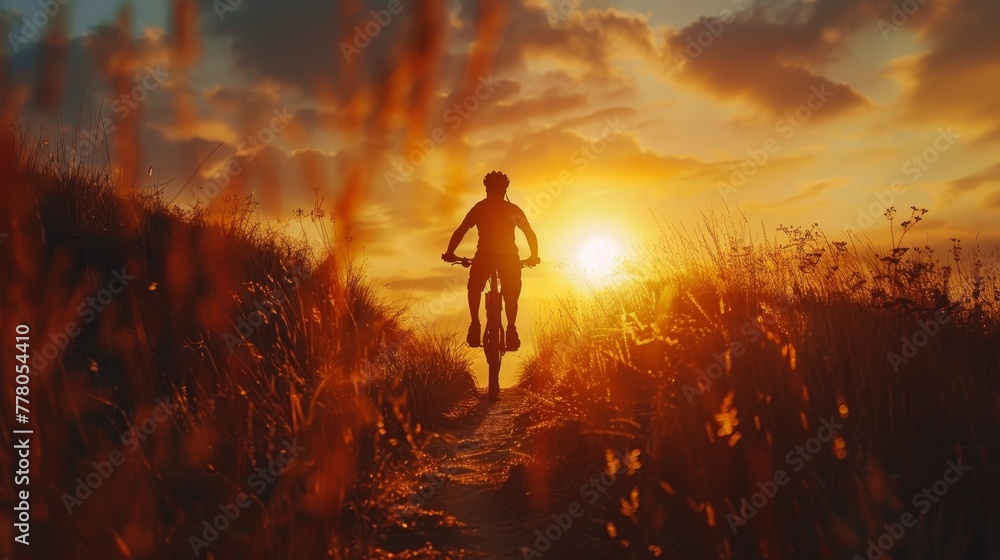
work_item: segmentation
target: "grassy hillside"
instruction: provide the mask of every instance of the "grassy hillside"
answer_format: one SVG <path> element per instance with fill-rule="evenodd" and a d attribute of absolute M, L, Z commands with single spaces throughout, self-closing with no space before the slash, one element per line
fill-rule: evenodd
<path fill-rule="evenodd" d="M 668 232 L 630 271 L 633 280 L 587 297 L 563 297 L 548 320 L 536 352 L 522 370 L 520 384 L 549 396 L 552 406 L 527 421 L 538 458 L 527 486 L 565 488 L 540 510 L 543 515 L 563 513 L 576 500 L 585 510 L 568 531 L 554 529 L 524 556 L 547 547 L 546 558 L 585 551 L 592 556 L 643 558 L 914 558 L 983 558 L 997 556 L 997 451 L 1000 447 L 1000 286 L 997 267 L 956 240 L 952 253 L 943 257 L 915 244 L 911 231 L 926 211 L 915 209 L 901 225 L 892 209 L 886 214 L 891 247 L 883 250 L 854 236 L 844 241 L 829 241 L 817 228 L 781 228 L 774 237 L 759 235 L 733 220 L 709 218 L 694 236 Z M 587 482 L 604 473 L 606 486 L 598 495 Z"/>
<path fill-rule="evenodd" d="M 997 556 L 996 450 L 1000 447 L 1000 287 L 995 255 L 985 258 L 958 242 L 947 256 L 909 243 L 925 211 L 916 209 L 900 224 L 889 211 L 889 247 L 882 249 L 854 237 L 834 242 L 813 228 L 783 228 L 771 238 L 730 219 L 711 219 L 693 236 L 667 232 L 628 269 L 630 280 L 590 295 L 565 295 L 556 302 L 521 376 L 527 412 L 511 415 L 518 446 L 507 450 L 491 512 L 538 530 L 534 541 L 518 543 L 523 557 L 738 558 L 977 558 Z M 32 542 L 37 558 L 318 558 L 435 557 L 428 535 L 448 544 L 456 528 L 434 525 L 448 512 L 409 513 L 405 508 L 454 436 L 436 434 L 470 406 L 475 381 L 461 342 L 407 330 L 404 309 L 392 303 L 329 243 L 321 254 L 261 217 L 251 199 L 222 198 L 213 208 L 182 212 L 164 203 L 159 187 L 125 188 L 101 171 L 72 164 L 70 152 L 8 135 L 0 136 L 0 321 L 2 367 L 14 369 L 13 337 L 19 324 L 31 328 Z M 14 384 L 2 384 L 4 434 L 14 429 Z M 294 217 L 324 231 L 326 216 L 316 210 Z M 5 513 L 14 507 L 10 479 L 0 485 Z"/>
<path fill-rule="evenodd" d="M 375 545 L 373 524 L 361 522 L 388 515 L 370 495 L 386 465 L 407 457 L 452 405 L 476 387 L 466 352 L 452 342 L 407 331 L 400 310 L 330 247 L 324 255 L 284 236 L 258 215 L 251 200 L 220 199 L 214 209 L 182 212 L 166 205 L 158 188 L 134 189 L 117 185 L 106 173 L 73 164 L 71 151 L 50 152 L 47 141 L 29 143 L 4 131 L 0 148 L 0 233 L 0 277 L 3 368 L 13 370 L 12 344 L 17 324 L 31 328 L 30 410 L 34 435 L 32 483 L 32 552 L 41 558 L 162 558 L 166 557 L 265 558 L 366 557 Z M 3 383 L 4 434 L 13 429 L 13 383 Z M 13 495 L 9 476 L 2 481 L 5 517 L 10 515 Z M 321 211 L 298 219 L 321 221 Z"/>

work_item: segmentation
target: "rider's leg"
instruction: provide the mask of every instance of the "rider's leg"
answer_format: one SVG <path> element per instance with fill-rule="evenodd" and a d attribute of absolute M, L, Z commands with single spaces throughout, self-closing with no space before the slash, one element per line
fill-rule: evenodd
<path fill-rule="evenodd" d="M 520 285 L 508 293 L 508 288 L 504 287 L 504 297 L 506 309 L 507 323 L 506 338 L 506 347 L 508 351 L 515 351 L 519 349 L 521 344 L 519 336 L 516 327 L 516 322 L 518 310 L 518 298 L 520 291 Z"/>
<path fill-rule="evenodd" d="M 481 292 L 469 288 L 468 293 L 468 298 L 471 320 L 467 336 L 467 344 L 471 347 L 477 347 L 481 346 L 481 328 L 479 320 L 479 312 Z"/>
<path fill-rule="evenodd" d="M 518 311 L 518 300 L 521 290 L 521 266 L 515 255 L 507 265 L 503 271 L 506 278 L 502 277 L 501 280 L 503 286 L 502 291 L 506 309 L 507 322 L 506 345 L 508 351 L 516 351 L 520 346 L 520 340 L 516 328 L 516 323 Z"/>
<path fill-rule="evenodd" d="M 507 287 L 504 290 L 504 298 L 507 323 L 510 328 L 516 326 L 516 322 L 518 311 L 518 298 L 520 290 L 517 290 L 518 293 L 514 294 L 508 293 Z"/>
<path fill-rule="evenodd" d="M 484 269 L 482 265 L 478 260 L 474 260 L 470 274 L 468 285 L 468 299 L 471 322 L 467 338 L 468 345 L 472 347 L 479 347 L 481 344 L 481 330 L 479 318 L 479 312 L 482 292 L 485 286 L 487 272 L 484 275 Z"/>
<path fill-rule="evenodd" d="M 481 291 L 477 291 L 469 288 L 468 293 L 468 301 L 471 320 L 472 324 L 480 324 L 479 314 L 481 299 Z"/>
<path fill-rule="evenodd" d="M 521 290 L 521 267 L 520 262 L 515 255 L 511 260 L 498 270 L 501 274 L 502 292 L 506 310 L 506 314 L 508 327 L 515 327 L 518 311 L 518 301 Z"/>

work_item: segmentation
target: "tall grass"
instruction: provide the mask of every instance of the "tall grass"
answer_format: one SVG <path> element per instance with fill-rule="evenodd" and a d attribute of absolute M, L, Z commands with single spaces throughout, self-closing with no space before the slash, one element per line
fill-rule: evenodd
<path fill-rule="evenodd" d="M 757 233 L 744 222 L 712 215 L 693 233 L 663 228 L 661 240 L 628 266 L 631 279 L 592 295 L 562 297 L 538 340 L 538 351 L 524 365 L 519 384 L 547 395 L 553 405 L 548 416 L 535 418 L 534 451 L 552 458 L 538 463 L 535 478 L 568 488 L 554 503 L 577 501 L 579 483 L 611 467 L 604 460 L 608 451 L 638 451 L 637 467 L 622 475 L 584 522 L 574 525 L 577 537 L 558 540 L 547 554 L 648 558 L 848 558 L 860 555 L 907 511 L 918 520 L 885 554 L 894 558 L 985 558 L 1000 554 L 995 540 L 998 509 L 990 495 L 1000 440 L 1000 349 L 996 344 L 1000 314 L 999 268 L 986 265 L 976 249 L 970 256 L 957 239 L 950 254 L 940 258 L 931 248 L 908 245 L 912 230 L 927 211 L 914 208 L 909 218 L 897 224 L 894 208 L 886 212 L 891 245 L 883 250 L 860 235 L 831 241 L 816 227 L 781 227 L 774 237 Z M 911 500 L 958 461 L 973 468 L 925 512 Z M 790 478 L 750 519 L 741 516 L 740 507 L 781 470 Z M 824 421 L 844 425 L 807 460 L 787 455 L 819 434 Z M 553 457 L 551 439 L 571 442 L 572 452 Z"/>
<path fill-rule="evenodd" d="M 445 341 L 407 330 L 402 310 L 364 278 L 364 271 L 330 249 L 321 253 L 280 233 L 281 226 L 261 218 L 252 199 L 229 198 L 216 208 L 181 211 L 164 203 L 162 187 L 124 188 L 105 173 L 72 163 L 72 158 L 4 130 L 0 147 L 0 231 L 9 234 L 0 247 L 3 333 L 22 323 L 31 326 L 33 355 L 40 356 L 54 339 L 49 359 L 38 361 L 31 382 L 31 413 L 35 435 L 32 479 L 32 553 L 48 558 L 147 558 L 192 557 L 191 537 L 204 538 L 205 527 L 244 491 L 253 502 L 199 554 L 222 558 L 310 558 L 367 557 L 375 544 L 373 526 L 389 512 L 372 495 L 376 472 L 402 456 L 467 393 L 476 386 L 466 355 Z M 76 312 L 122 271 L 134 279 L 91 317 Z M 125 460 L 76 504 L 76 487 L 117 453 Z M 280 473 L 260 489 L 253 473 L 281 464 Z M 0 349 L 5 367 L 11 364 L 13 333 Z M 13 384 L 3 384 L 4 404 L 13 402 Z M 1 419 L 6 434 L 12 429 L 12 411 Z M 175 408 L 164 421 L 159 402 Z M 67 335 L 68 322 L 80 328 Z"/>

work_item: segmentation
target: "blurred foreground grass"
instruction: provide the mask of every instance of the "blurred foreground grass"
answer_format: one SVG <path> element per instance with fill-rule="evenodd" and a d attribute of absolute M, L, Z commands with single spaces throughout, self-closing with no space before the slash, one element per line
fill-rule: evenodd
<path fill-rule="evenodd" d="M 0 350 L 4 367 L 13 370 L 13 334 L 17 324 L 29 324 L 32 335 L 31 415 L 35 430 L 31 479 L 32 555 L 39 558 L 313 558 L 374 556 L 376 536 L 389 508 L 371 495 L 389 465 L 407 459 L 430 428 L 476 387 L 467 351 L 450 340 L 406 329 L 404 309 L 393 303 L 330 245 L 320 254 L 258 214 L 253 199 L 222 198 L 213 207 L 182 211 L 165 203 L 162 187 L 124 188 L 105 171 L 78 164 L 71 149 L 50 150 L 48 141 L 33 142 L 6 129 L 0 135 L 0 230 L 8 234 L 0 248 L 1 325 L 9 338 Z M 12 553 L 13 478 L 6 476 L 1 484 L 3 552 Z M 324 213 L 314 210 L 295 218 L 325 232 Z M 13 401 L 14 383 L 2 385 L 4 409 Z M 10 440 L 4 446 L 3 464 L 14 465 Z M 13 411 L 0 418 L 9 438 Z"/>

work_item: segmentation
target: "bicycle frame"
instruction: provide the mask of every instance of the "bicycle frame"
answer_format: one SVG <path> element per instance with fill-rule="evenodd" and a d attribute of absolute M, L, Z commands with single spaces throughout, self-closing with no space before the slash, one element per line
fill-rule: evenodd
<path fill-rule="evenodd" d="M 487 360 L 489 376 L 488 387 L 488 398 L 490 402 L 496 402 L 499 394 L 499 374 L 503 356 L 506 352 L 505 330 L 503 323 L 503 301 L 498 271 L 495 269 L 490 272 L 489 289 L 486 293 L 485 303 L 487 315 L 486 326 L 483 334 L 482 345 Z M 460 258 L 451 264 L 459 264 L 466 268 L 472 266 L 472 259 L 466 258 Z M 521 261 L 522 268 L 526 266 L 525 261 Z"/>
<path fill-rule="evenodd" d="M 483 347 L 487 362 L 489 374 L 488 397 L 490 402 L 495 402 L 499 393 L 499 375 L 502 359 L 506 351 L 506 347 L 502 317 L 503 302 L 501 293 L 498 287 L 498 271 L 492 270 L 489 283 L 490 289 L 486 294 L 486 304 L 487 318 L 483 338 Z"/>

